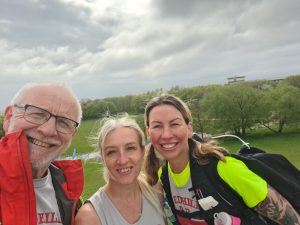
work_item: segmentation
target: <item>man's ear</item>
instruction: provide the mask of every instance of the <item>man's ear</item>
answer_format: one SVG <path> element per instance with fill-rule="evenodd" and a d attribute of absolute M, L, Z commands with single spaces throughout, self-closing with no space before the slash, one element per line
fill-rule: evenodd
<path fill-rule="evenodd" d="M 74 132 L 72 134 L 72 138 L 75 136 L 78 130 L 77 127 Z"/>
<path fill-rule="evenodd" d="M 7 106 L 4 113 L 3 125 L 3 129 L 5 133 L 7 133 L 13 113 L 13 107 L 11 106 Z"/>

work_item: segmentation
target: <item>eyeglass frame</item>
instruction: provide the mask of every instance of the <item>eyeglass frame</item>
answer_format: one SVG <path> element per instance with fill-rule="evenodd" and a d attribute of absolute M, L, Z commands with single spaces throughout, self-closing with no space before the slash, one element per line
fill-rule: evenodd
<path fill-rule="evenodd" d="M 54 117 L 57 123 L 57 118 L 66 119 L 70 121 L 74 122 L 74 130 L 73 130 L 70 132 L 64 132 L 57 130 L 57 127 L 55 126 L 57 132 L 63 133 L 66 134 L 70 134 L 75 131 L 75 130 L 79 125 L 79 123 L 77 121 L 70 119 L 66 117 L 55 115 L 52 113 L 42 108 L 29 104 L 14 104 L 13 106 L 17 108 L 24 109 L 24 119 L 28 122 L 33 123 L 31 124 L 42 125 L 46 123 L 46 122 L 50 120 L 51 117 Z M 25 115 L 28 107 L 32 107 L 40 110 L 48 114 L 49 114 L 49 118 L 47 119 L 42 123 L 38 123 L 27 120 Z M 56 123 L 55 124 L 56 126 Z"/>

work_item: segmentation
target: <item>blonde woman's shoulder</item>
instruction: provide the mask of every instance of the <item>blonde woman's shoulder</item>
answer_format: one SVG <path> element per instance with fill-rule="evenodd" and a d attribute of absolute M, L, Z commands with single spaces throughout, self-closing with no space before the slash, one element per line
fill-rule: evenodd
<path fill-rule="evenodd" d="M 98 216 L 94 208 L 90 203 L 86 203 L 80 208 L 75 218 L 75 225 L 102 225 Z"/>

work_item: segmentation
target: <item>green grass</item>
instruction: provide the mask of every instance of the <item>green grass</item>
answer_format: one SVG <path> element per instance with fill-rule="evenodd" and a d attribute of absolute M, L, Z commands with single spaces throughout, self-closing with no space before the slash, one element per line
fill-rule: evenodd
<path fill-rule="evenodd" d="M 260 129 L 253 132 L 243 139 L 246 142 L 250 144 L 250 146 L 257 147 L 267 151 L 267 152 L 278 153 L 282 154 L 286 157 L 300 170 L 300 132 L 290 131 L 292 130 L 287 130 L 286 133 L 279 134 L 275 134 L 265 129 Z M 102 168 L 101 164 L 99 160 L 94 159 L 90 160 L 84 161 L 84 165 L 85 183 L 83 197 L 85 200 L 89 197 L 101 187 L 105 183 L 102 177 Z M 92 152 L 96 149 L 92 147 L 87 139 L 97 130 L 98 124 L 97 120 L 89 120 L 87 121 L 83 121 L 69 149 L 68 155 L 71 155 L 74 147 L 76 148 L 78 154 L 82 154 Z M 239 140 L 231 137 L 226 137 L 218 140 L 221 146 L 223 146 L 232 152 L 235 152 L 239 150 L 242 144 Z"/>
<path fill-rule="evenodd" d="M 66 151 L 66 155 L 71 155 L 73 151 L 74 148 L 76 148 L 78 154 L 82 154 L 91 152 L 96 150 L 92 147 L 92 146 L 89 140 L 91 135 L 92 136 L 95 135 L 97 132 L 97 127 L 99 123 L 99 121 L 95 119 L 96 120 L 86 120 L 82 122 L 67 152 Z"/>
<path fill-rule="evenodd" d="M 106 183 L 105 182 L 102 177 L 102 166 L 99 160 L 93 159 L 89 160 L 87 160 L 83 162 L 84 168 L 84 191 L 82 195 L 82 196 L 84 200 L 91 196 L 94 193 L 102 186 Z"/>
<path fill-rule="evenodd" d="M 242 139 L 251 145 L 249 146 L 257 147 L 271 153 L 276 153 L 284 155 L 290 161 L 298 168 L 300 169 L 300 132 L 295 132 L 291 133 L 274 134 L 262 135 L 252 135 Z M 240 148 L 242 143 L 238 140 L 230 137 L 225 137 L 227 138 L 219 139 L 219 143 L 223 146 L 227 148 L 231 152 L 237 152 Z"/>
<path fill-rule="evenodd" d="M 73 150 L 75 147 L 78 154 L 82 154 L 89 153 L 96 150 L 96 147 L 93 145 L 96 145 L 96 141 L 92 141 L 91 137 L 96 137 L 100 127 L 100 119 L 94 119 L 90 120 L 83 120 L 75 136 L 72 141 L 71 145 L 70 146 L 66 152 L 65 155 L 72 155 Z M 132 118 L 139 121 L 140 120 L 140 116 L 133 115 Z"/>

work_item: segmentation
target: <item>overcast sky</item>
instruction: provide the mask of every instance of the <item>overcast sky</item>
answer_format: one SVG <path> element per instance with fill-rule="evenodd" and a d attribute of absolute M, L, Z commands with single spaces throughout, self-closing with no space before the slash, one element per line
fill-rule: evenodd
<path fill-rule="evenodd" d="M 70 85 L 80 99 L 87 98 L 92 99 L 141 93 L 158 88 L 168 89 L 174 86 L 187 87 L 201 85 L 226 83 L 228 77 L 239 75 L 246 76 L 246 80 L 279 78 L 300 73 L 300 0 L 149 0 L 0 0 L 0 112 L 6 106 L 17 90 L 26 83 L 35 81 L 42 82 L 62 81 Z"/>

